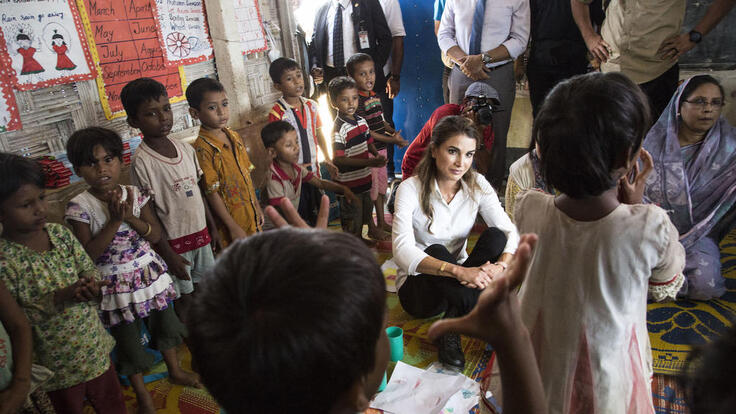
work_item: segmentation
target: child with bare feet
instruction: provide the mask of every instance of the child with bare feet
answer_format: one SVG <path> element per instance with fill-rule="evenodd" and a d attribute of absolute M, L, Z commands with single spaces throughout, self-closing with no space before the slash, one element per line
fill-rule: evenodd
<path fill-rule="evenodd" d="M 371 168 L 379 167 L 384 168 L 386 164 L 386 157 L 379 154 L 373 143 L 367 122 L 361 117 L 356 114 L 358 103 L 358 90 L 355 81 L 348 77 L 337 77 L 330 82 L 328 90 L 331 104 L 338 112 L 334 123 L 332 136 L 333 144 L 333 161 L 339 170 L 338 176 L 336 181 L 348 187 L 358 198 L 360 202 L 348 203 L 345 198 L 339 197 L 340 205 L 340 217 L 343 231 L 353 234 L 362 239 L 362 226 L 372 221 L 371 216 L 373 208 L 370 192 L 372 184 Z M 367 234 L 374 240 L 390 240 L 390 236 L 385 231 L 375 228 Z M 363 240 L 370 245 L 374 242 Z"/>
<path fill-rule="evenodd" d="M 358 89 L 359 101 L 356 113 L 365 119 L 370 129 L 370 134 L 374 141 L 379 154 L 386 157 L 387 153 L 387 147 L 394 144 L 401 148 L 407 146 L 408 142 L 384 119 L 382 106 L 380 98 L 373 90 L 376 76 L 374 62 L 370 55 L 363 53 L 357 53 L 350 57 L 346 64 L 346 70 L 350 77 L 354 79 Z M 391 226 L 386 223 L 384 213 L 385 196 L 387 191 L 388 183 L 387 169 L 383 167 L 371 168 L 372 178 L 372 184 L 370 195 L 375 207 L 376 215 L 376 223 L 371 219 L 369 223 L 369 233 L 391 232 Z"/>
<path fill-rule="evenodd" d="M 175 313 L 172 302 L 175 296 L 174 283 L 163 260 L 150 246 L 160 241 L 162 233 L 161 226 L 149 202 L 150 195 L 134 186 L 119 185 L 123 147 L 121 138 L 114 131 L 93 127 L 74 132 L 67 142 L 67 153 L 76 173 L 84 179 L 90 188 L 72 199 L 67 206 L 65 218 L 70 224 L 76 237 L 93 260 L 107 285 L 102 287 L 100 313 L 103 322 L 117 342 L 117 371 L 129 378 L 137 397 L 140 412 L 155 413 L 152 397 L 144 386 L 143 373 L 153 366 L 154 358 L 141 344 L 141 325 L 145 324 L 152 337 L 152 347 L 161 351 L 168 369 L 170 382 L 187 386 L 201 387 L 197 375 L 183 370 L 177 359 L 176 349 L 186 335 L 186 329 Z"/>

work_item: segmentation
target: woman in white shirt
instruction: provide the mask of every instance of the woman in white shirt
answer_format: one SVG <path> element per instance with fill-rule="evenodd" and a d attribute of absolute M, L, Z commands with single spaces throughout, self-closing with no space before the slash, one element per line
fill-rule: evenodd
<path fill-rule="evenodd" d="M 457 317 L 468 313 L 474 306 L 480 293 L 494 277 L 505 269 L 519 242 L 519 236 L 515 227 L 504 211 L 495 192 L 486 179 L 471 168 L 478 141 L 477 130 L 472 121 L 460 116 L 449 116 L 442 119 L 432 131 L 431 144 L 416 169 L 415 175 L 403 182 L 397 191 L 392 235 L 394 259 L 398 265 L 396 285 L 402 308 L 414 316 L 422 319 L 445 312 L 444 317 Z M 465 360 L 458 335 L 446 335 L 438 340 L 438 354 L 440 362 L 463 369 Z M 468 255 L 466 251 L 467 240 L 479 213 L 489 227 L 480 237 L 472 253 Z"/>

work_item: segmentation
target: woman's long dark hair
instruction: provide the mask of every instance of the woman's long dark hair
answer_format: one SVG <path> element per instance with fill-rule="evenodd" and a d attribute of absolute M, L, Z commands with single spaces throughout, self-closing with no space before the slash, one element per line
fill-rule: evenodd
<path fill-rule="evenodd" d="M 430 197 L 433 191 L 437 176 L 437 170 L 436 163 L 432 155 L 432 148 L 438 148 L 445 142 L 451 138 L 459 135 L 463 135 L 473 139 L 477 142 L 479 138 L 477 128 L 471 120 L 461 116 L 447 116 L 439 121 L 432 131 L 431 141 L 423 157 L 415 169 L 415 174 L 418 178 L 421 184 L 420 191 L 420 206 L 423 213 L 429 218 L 428 231 L 431 226 L 433 221 L 433 212 L 430 202 Z M 471 191 L 471 197 L 479 188 L 473 176 L 475 172 L 472 166 L 461 178 L 466 184 Z"/>

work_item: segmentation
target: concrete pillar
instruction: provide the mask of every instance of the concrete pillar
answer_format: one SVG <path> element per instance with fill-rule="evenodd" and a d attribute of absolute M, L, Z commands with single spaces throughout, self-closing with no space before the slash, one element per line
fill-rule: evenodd
<path fill-rule="evenodd" d="M 235 13 L 232 1 L 212 0 L 205 0 L 210 35 L 212 39 L 216 61 L 217 76 L 225 87 L 228 95 L 231 116 L 229 126 L 236 129 L 248 126 L 251 109 L 251 102 L 247 85 L 247 76 L 243 54 L 236 22 L 234 17 Z"/>

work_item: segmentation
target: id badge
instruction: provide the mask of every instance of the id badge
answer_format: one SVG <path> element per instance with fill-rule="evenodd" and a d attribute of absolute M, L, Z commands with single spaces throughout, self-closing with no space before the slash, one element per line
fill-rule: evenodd
<path fill-rule="evenodd" d="M 359 39 L 360 47 L 362 49 L 366 49 L 370 48 L 369 38 L 368 33 L 367 31 L 359 31 L 358 35 Z"/>

